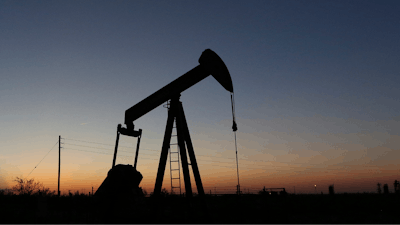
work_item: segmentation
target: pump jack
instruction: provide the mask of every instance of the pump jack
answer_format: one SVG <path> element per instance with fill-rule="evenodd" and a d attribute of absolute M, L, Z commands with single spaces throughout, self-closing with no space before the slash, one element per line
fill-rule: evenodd
<path fill-rule="evenodd" d="M 186 195 L 188 198 L 192 197 L 192 192 L 186 150 L 186 146 L 188 152 L 199 196 L 205 195 L 200 175 L 195 156 L 193 147 L 182 104 L 179 100 L 181 93 L 205 78 L 211 75 L 228 91 L 233 93 L 233 87 L 231 78 L 228 69 L 220 57 L 210 49 L 206 49 L 202 54 L 199 59 L 200 64 L 180 77 L 170 83 L 159 90 L 125 111 L 125 121 L 126 129 L 119 124 L 117 130 L 117 136 L 113 162 L 112 166 L 115 167 L 115 162 L 117 153 L 119 138 L 120 134 L 136 137 L 138 137 L 134 168 L 136 169 L 140 141 L 142 130 L 135 131 L 133 122 L 153 109 L 170 100 L 170 107 L 168 111 L 168 117 L 164 137 L 153 195 L 160 196 L 165 169 L 168 153 L 170 146 L 171 135 L 174 121 L 176 122 L 177 136 L 180 155 L 181 159 L 184 178 Z"/>

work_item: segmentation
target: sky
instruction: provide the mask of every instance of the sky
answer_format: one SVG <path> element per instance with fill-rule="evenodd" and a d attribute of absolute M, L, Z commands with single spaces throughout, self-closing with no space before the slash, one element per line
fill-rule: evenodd
<path fill-rule="evenodd" d="M 394 180 L 400 180 L 398 163 L 400 159 L 400 77 L 400 1 L 347 0 L 323 1 L 222 0 L 218 1 L 120 1 L 0 0 L 0 189 L 13 187 L 15 177 L 32 178 L 57 191 L 58 173 L 58 139 L 61 135 L 61 193 L 78 190 L 87 193 L 98 188 L 111 168 L 117 125 L 124 123 L 124 111 L 198 65 L 198 58 L 205 49 L 212 49 L 223 59 L 231 75 L 235 96 L 240 184 L 242 191 L 255 193 L 263 188 L 284 187 L 290 193 L 328 193 L 328 186 L 333 184 L 337 193 L 376 192 L 377 183 L 388 184 L 392 193 Z M 237 182 L 237 175 L 230 95 L 213 77 L 209 76 L 182 93 L 181 97 L 205 191 L 215 193 L 235 193 Z M 167 109 L 160 106 L 135 121 L 135 128 L 143 130 L 137 169 L 144 175 L 140 186 L 149 192 L 153 192 L 167 117 Z M 121 136 L 117 164 L 133 164 L 136 138 Z M 171 190 L 170 167 L 167 163 L 163 187 Z M 192 177 L 192 188 L 197 188 Z"/>

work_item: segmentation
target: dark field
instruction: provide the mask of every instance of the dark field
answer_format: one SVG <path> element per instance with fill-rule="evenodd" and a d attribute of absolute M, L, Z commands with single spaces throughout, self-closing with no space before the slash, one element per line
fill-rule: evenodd
<path fill-rule="evenodd" d="M 123 200 L 118 203 L 106 202 L 100 202 L 92 197 L 87 196 L 57 197 L 19 196 L 0 196 L 0 223 L 7 223 L 381 223 L 400 223 L 400 219 L 398 215 L 400 195 L 392 194 L 387 195 L 381 194 L 337 194 L 333 196 L 325 195 L 295 195 L 279 196 L 243 195 L 239 197 L 234 195 L 216 196 L 207 196 L 206 201 L 208 208 L 208 214 L 203 212 L 198 198 L 193 198 L 192 207 L 188 207 L 185 198 L 173 196 L 161 198 L 158 205 L 153 197 L 140 198 L 132 205 Z"/>

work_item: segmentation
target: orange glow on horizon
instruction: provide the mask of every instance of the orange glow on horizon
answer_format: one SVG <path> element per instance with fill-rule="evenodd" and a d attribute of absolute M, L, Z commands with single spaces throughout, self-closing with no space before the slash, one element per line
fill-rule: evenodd
<path fill-rule="evenodd" d="M 318 192 L 328 193 L 328 186 L 334 184 L 335 192 L 375 192 L 376 183 L 387 183 L 390 187 L 397 178 L 397 170 L 389 166 L 378 168 L 381 173 L 371 173 L 371 171 L 358 169 L 348 170 L 344 169 L 314 171 L 313 173 L 301 172 L 267 173 L 262 170 L 242 170 L 240 174 L 241 190 L 248 190 L 253 193 L 256 193 L 264 187 L 268 188 L 275 187 L 284 187 L 291 194 L 295 186 L 296 193 L 309 193 L 313 194 L 316 186 Z M 200 171 L 204 188 L 206 193 L 217 191 L 219 193 L 235 193 L 237 183 L 236 170 L 226 168 L 220 169 L 211 169 L 209 167 Z M 73 193 L 76 191 L 88 193 L 91 192 L 93 186 L 95 192 L 106 177 L 107 169 L 103 173 L 93 174 L 89 173 L 78 176 L 71 173 L 64 173 L 61 177 L 61 193 L 66 194 L 69 190 Z M 39 173 L 34 176 L 30 177 L 42 183 L 52 190 L 57 190 L 57 173 Z M 139 186 L 149 193 L 153 191 L 156 174 L 156 170 L 145 170 L 141 172 L 144 177 Z M 168 168 L 166 170 L 163 185 L 169 192 L 170 189 L 170 180 Z M 191 177 L 192 191 L 197 192 L 196 186 L 193 177 Z M 181 181 L 182 189 L 184 193 L 184 183 L 183 176 Z M 11 188 L 13 182 L 9 182 L 8 188 Z"/>

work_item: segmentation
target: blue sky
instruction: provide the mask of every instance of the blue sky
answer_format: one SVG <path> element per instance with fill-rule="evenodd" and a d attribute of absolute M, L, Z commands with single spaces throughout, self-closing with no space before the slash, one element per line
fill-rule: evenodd
<path fill-rule="evenodd" d="M 114 145 L 117 123 L 123 123 L 124 111 L 197 65 L 201 52 L 208 48 L 214 50 L 224 61 L 230 71 L 235 92 L 239 151 L 244 186 L 256 189 L 269 184 L 284 186 L 304 185 L 303 192 L 312 191 L 313 186 L 305 181 L 290 181 L 294 172 L 304 176 L 311 167 L 315 177 L 327 168 L 335 174 L 347 166 L 353 166 L 358 171 L 367 171 L 365 164 L 376 169 L 376 175 L 366 176 L 369 184 L 363 191 L 374 191 L 376 182 L 391 183 L 398 174 L 396 164 L 400 157 L 398 153 L 400 113 L 399 94 L 400 27 L 398 14 L 400 7 L 399 1 L 128 1 L 9 1 L 1 0 L 0 5 L 0 127 L 0 186 L 9 186 L 13 176 L 26 176 L 57 141 L 58 136 Z M 231 131 L 231 112 L 229 94 L 211 76 L 182 93 L 182 99 L 196 151 L 217 161 L 234 157 L 233 135 Z M 160 106 L 136 121 L 135 125 L 143 130 L 142 148 L 158 151 L 161 147 L 167 114 L 166 110 Z M 104 178 L 113 156 L 71 152 L 64 168 L 69 176 L 98 170 L 100 180 Z M 31 176 L 40 180 L 48 172 L 56 183 L 57 154 L 55 150 Z M 206 169 L 202 176 L 205 183 L 213 183 L 205 177 L 219 177 L 226 173 L 227 181 L 216 185 L 235 187 L 235 160 L 228 161 L 226 165 L 233 169 L 214 174 Z M 143 185 L 153 186 L 158 160 L 157 152 L 149 161 L 138 159 L 146 168 L 138 168 L 145 176 Z M 344 184 L 335 186 L 344 191 L 358 191 L 347 181 L 351 175 L 338 175 L 337 179 Z M 135 139 L 123 138 L 127 145 L 135 146 Z M 51 178 L 45 178 L 46 185 L 53 186 Z M 370 161 L 359 161 L 367 156 Z M 81 156 L 82 162 L 73 161 Z M 97 180 L 90 185 L 99 185 Z M 133 163 L 123 160 L 119 163 Z M 215 163 L 212 168 L 219 169 Z"/>

